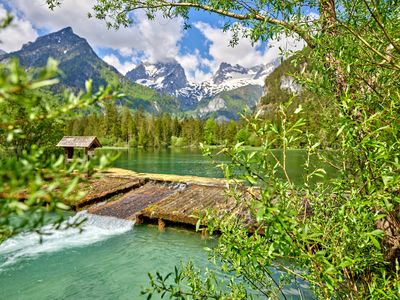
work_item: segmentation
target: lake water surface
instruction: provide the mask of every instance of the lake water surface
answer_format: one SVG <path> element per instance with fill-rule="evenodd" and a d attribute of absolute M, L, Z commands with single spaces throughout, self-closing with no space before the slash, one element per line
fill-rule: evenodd
<path fill-rule="evenodd" d="M 100 149 L 101 153 L 120 154 L 119 158 L 114 162 L 114 166 L 117 167 L 137 171 L 135 172 L 150 173 L 169 174 L 184 175 L 219 178 L 223 177 L 223 173 L 209 157 L 204 156 L 200 150 L 194 149 L 138 149 L 130 148 L 128 149 L 120 149 L 116 150 L 104 149 L 106 150 Z M 226 158 L 224 161 L 227 162 Z"/>
<path fill-rule="evenodd" d="M 119 158 L 114 162 L 113 166 L 143 173 L 149 173 L 170 174 L 220 178 L 224 177 L 222 170 L 217 166 L 219 162 L 229 163 L 229 159 L 221 156 L 216 156 L 215 161 L 208 157 L 203 155 L 200 150 L 192 149 L 120 149 L 116 150 L 106 149 L 102 149 L 100 153 L 119 154 Z M 288 150 L 286 163 L 289 176 L 295 184 L 303 184 L 304 180 L 304 164 L 306 160 L 306 151 L 302 150 Z M 311 162 L 315 168 L 323 167 L 327 173 L 327 178 L 331 178 L 335 176 L 336 172 L 331 166 L 324 164 L 313 158 Z M 278 159 L 282 160 L 282 150 L 270 150 Z M 278 176 L 284 177 L 283 172 L 278 172 Z"/>
<path fill-rule="evenodd" d="M 10 239 L 0 245 L 0 298 L 9 300 L 18 299 L 22 300 L 51 299 L 146 299 L 139 294 L 143 288 L 149 286 L 148 273 L 160 272 L 164 275 L 174 270 L 174 266 L 180 266 L 181 262 L 193 261 L 195 265 L 203 270 L 212 267 L 207 259 L 207 254 L 203 247 L 212 247 L 217 242 L 212 239 L 203 239 L 200 234 L 191 231 L 169 228 L 162 232 L 158 231 L 157 227 L 144 225 L 136 226 L 131 222 L 108 217 L 91 215 L 81 211 L 77 216 L 87 218 L 80 234 L 78 229 L 57 230 L 46 228 L 49 235 L 43 236 L 43 240 L 40 244 L 38 235 L 34 233 L 23 234 Z M 287 288 L 286 295 L 288 299 L 300 299 L 298 285 Z M 303 295 L 310 295 L 303 283 L 301 287 Z M 280 276 L 274 272 L 276 279 Z M 254 299 L 265 299 L 260 297 Z"/>
<path fill-rule="evenodd" d="M 191 231 L 168 228 L 162 233 L 155 226 L 133 226 L 132 222 L 105 217 L 90 215 L 82 212 L 77 215 L 88 218 L 81 233 L 76 229 L 69 229 L 61 231 L 46 229 L 50 235 L 43 236 L 43 242 L 39 244 L 39 236 L 34 233 L 23 234 L 8 240 L 0 245 L 0 299 L 27 299 L 31 300 L 38 299 L 146 299 L 139 295 L 142 288 L 148 286 L 148 273 L 157 271 L 166 274 L 183 261 L 193 260 L 200 268 L 210 267 L 204 247 L 212 247 L 217 241 L 202 239 L 200 234 Z M 222 177 L 222 173 L 212 162 L 198 151 L 183 150 L 179 151 L 169 149 L 156 151 L 132 150 L 118 150 L 122 155 L 113 165 L 140 172 L 203 176 L 210 177 Z M 301 172 L 297 169 L 304 161 L 304 152 L 293 152 L 288 162 L 292 166 L 290 172 L 301 179 Z M 288 299 L 300 299 L 298 288 L 290 287 L 286 292 Z M 307 298 L 310 294 L 304 285 L 302 289 Z"/>
<path fill-rule="evenodd" d="M 0 245 L 0 299 L 125 299 L 144 299 L 139 295 L 142 287 L 148 286 L 148 272 L 154 272 L 158 270 L 166 274 L 182 261 L 192 260 L 202 267 L 207 266 L 207 255 L 203 248 L 212 245 L 213 240 L 203 240 L 199 234 L 185 230 L 167 229 L 162 233 L 154 226 L 135 226 L 130 222 L 106 217 L 83 214 L 88 219 L 83 226 L 84 231 L 80 234 L 78 229 L 68 229 L 63 231 L 49 230 L 50 236 L 43 236 L 43 242 L 39 244 L 39 235 L 32 233 L 18 236 L 7 241 Z"/>

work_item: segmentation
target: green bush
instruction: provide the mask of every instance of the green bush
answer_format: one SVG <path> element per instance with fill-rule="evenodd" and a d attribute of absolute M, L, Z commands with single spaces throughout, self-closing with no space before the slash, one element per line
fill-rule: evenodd
<path fill-rule="evenodd" d="M 184 139 L 181 137 L 172 136 L 171 139 L 171 146 L 174 147 L 178 148 L 183 147 L 186 145 Z"/>
<path fill-rule="evenodd" d="M 73 203 L 83 196 L 81 192 L 75 188 L 84 177 L 76 176 L 70 180 L 65 180 L 73 172 L 89 174 L 93 168 L 92 162 L 82 162 L 76 161 L 69 166 L 64 166 L 64 158 L 59 149 L 55 150 L 55 145 L 62 131 L 53 132 L 59 123 L 73 111 L 91 105 L 97 101 L 112 96 L 109 89 L 104 89 L 93 95 L 91 89 L 91 81 L 86 83 L 87 90 L 79 96 L 70 93 L 61 106 L 43 93 L 42 88 L 50 86 L 58 81 L 54 78 L 58 73 L 56 62 L 50 59 L 45 69 L 35 73 L 27 73 L 19 66 L 18 62 L 14 60 L 5 65 L 0 65 L 0 149 L 5 155 L 0 155 L 0 242 L 9 236 L 28 230 L 37 230 L 40 234 L 40 227 L 44 225 L 47 213 L 55 213 L 58 217 L 53 219 L 55 224 L 60 224 L 63 220 L 64 212 L 70 208 L 65 203 Z M 80 224 L 70 224 L 75 227 Z"/>

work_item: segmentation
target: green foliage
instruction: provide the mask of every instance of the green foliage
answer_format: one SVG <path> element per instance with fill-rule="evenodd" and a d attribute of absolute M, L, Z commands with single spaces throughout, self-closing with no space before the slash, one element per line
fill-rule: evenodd
<path fill-rule="evenodd" d="M 182 299 L 249 299 L 249 296 L 243 286 L 234 283 L 232 278 L 230 282 L 226 285 L 232 289 L 229 291 L 219 288 L 224 285 L 224 281 L 218 279 L 215 272 L 207 270 L 205 276 L 195 269 L 192 263 L 189 263 L 180 269 L 175 267 L 174 273 L 170 273 L 164 276 L 157 272 L 155 277 L 149 274 L 151 288 L 150 288 L 141 292 L 141 295 L 147 295 L 147 299 L 151 299 L 154 292 L 161 294 L 161 299 L 168 295 L 169 298 Z M 190 291 L 181 288 L 185 285 L 190 286 Z M 173 275 L 174 279 L 172 283 L 170 277 Z"/>
<path fill-rule="evenodd" d="M 309 283 L 316 297 L 326 299 L 397 299 L 400 293 L 399 243 L 400 181 L 400 145 L 399 141 L 400 123 L 400 36 L 400 8 L 397 1 L 350 1 L 346 0 L 300 1 L 177 1 L 157 0 L 153 1 L 101 0 L 94 5 L 95 17 L 105 20 L 111 28 L 130 24 L 133 10 L 143 8 L 151 19 L 159 10 L 168 18 L 180 16 L 187 19 L 191 8 L 215 13 L 228 18 L 225 29 L 230 28 L 234 33 L 232 44 L 237 44 L 241 33 L 255 41 L 264 41 L 282 34 L 295 34 L 305 41 L 310 51 L 307 58 L 312 70 L 300 71 L 298 80 L 308 92 L 324 101 L 324 113 L 331 113 L 328 130 L 309 132 L 304 126 L 313 120 L 301 117 L 301 106 L 279 105 L 272 120 L 247 119 L 247 128 L 256 134 L 262 142 L 261 150 L 246 153 L 240 143 L 224 152 L 232 157 L 232 163 L 224 167 L 228 178 L 237 173 L 231 168 L 243 168 L 246 185 L 242 186 L 234 175 L 234 183 L 227 192 L 240 203 L 247 203 L 253 217 L 258 221 L 253 226 L 254 233 L 250 236 L 241 219 L 207 217 L 221 233 L 218 246 L 214 251 L 215 256 L 224 263 L 222 270 L 238 279 L 243 279 L 248 286 L 269 298 L 285 297 L 284 285 L 302 280 Z M 177 279 L 172 285 L 165 285 L 165 278 L 160 276 L 152 283 L 154 291 L 189 299 L 195 291 L 200 298 L 219 298 L 213 286 L 212 294 L 200 294 L 209 291 L 208 286 L 191 285 L 195 270 L 184 276 L 178 271 L 175 275 Z M 305 136 L 308 158 L 305 164 L 305 185 L 295 186 L 286 166 L 286 150 L 299 144 Z M 340 177 L 333 180 L 318 181 L 312 185 L 312 179 L 324 177 L 326 170 L 319 168 L 313 168 L 310 163 L 312 155 L 339 169 Z M 335 158 L 332 162 L 319 150 L 320 146 L 337 148 Z M 271 276 L 271 267 L 284 272 L 278 281 Z M 278 145 L 283 151 L 282 157 L 277 157 L 271 149 Z M 228 287 L 223 299 L 237 288 L 235 284 Z M 318 11 L 318 17 L 306 16 L 305 11 Z M 243 194 L 245 190 L 251 196 L 248 204 Z M 284 173 L 284 178 L 276 176 L 278 172 Z M 243 294 L 230 297 L 246 298 Z"/>
<path fill-rule="evenodd" d="M 265 78 L 265 93 L 261 98 L 256 110 L 262 111 L 263 118 L 268 120 L 276 118 L 279 105 L 284 103 L 291 98 L 292 104 L 288 111 L 292 119 L 297 118 L 293 111 L 301 105 L 303 108 L 303 117 L 307 124 L 308 132 L 320 137 L 320 148 L 337 148 L 335 132 L 331 130 L 334 120 L 332 116 L 338 114 L 337 107 L 334 101 L 327 97 L 315 91 L 314 92 L 307 88 L 304 78 L 308 78 L 312 76 L 312 71 L 315 66 L 310 57 L 311 53 L 308 47 L 299 52 L 284 61 L 269 75 Z M 292 82 L 292 90 L 281 84 Z M 299 143 L 299 146 L 304 146 L 307 142 L 303 138 Z"/>
<path fill-rule="evenodd" d="M 326 180 L 324 169 L 313 167 L 310 162 L 315 156 L 327 161 L 312 136 L 307 133 L 304 118 L 291 121 L 287 118 L 289 103 L 279 107 L 279 124 L 274 121 L 259 123 L 256 117 L 248 120 L 248 125 L 263 142 L 262 149 L 250 152 L 240 144 L 223 150 L 223 154 L 231 157 L 231 163 L 222 166 L 229 179 L 235 179 L 237 174 L 243 174 L 240 179 L 247 184 L 232 184 L 227 191 L 227 195 L 248 206 L 252 216 L 257 222 L 251 230 L 255 232 L 249 236 L 246 224 L 246 218 L 233 220 L 229 212 L 216 218 L 211 214 L 204 217 L 208 220 L 208 230 L 212 232 L 218 230 L 220 234 L 217 247 L 212 250 L 213 262 L 223 262 L 215 264 L 235 283 L 228 287 L 214 282 L 212 286 L 213 293 L 203 297 L 213 299 L 249 299 L 249 289 L 258 291 L 257 295 L 277 299 L 285 296 L 288 287 L 310 284 L 316 297 L 327 299 L 334 298 L 347 298 L 349 294 L 354 298 L 394 299 L 398 295 L 400 274 L 398 256 L 392 263 L 385 258 L 388 248 L 384 241 L 385 231 L 376 227 L 377 222 L 385 219 L 393 207 L 390 202 L 399 203 L 397 198 L 383 196 L 389 192 L 381 189 L 373 192 L 373 196 L 366 194 L 360 189 L 364 183 L 355 184 L 354 180 L 349 180 L 346 166 L 341 167 L 343 176 L 330 181 Z M 287 169 L 286 150 L 303 134 L 308 136 L 307 157 L 305 164 L 304 185 L 295 185 Z M 186 274 L 183 267 L 174 283 L 168 283 L 162 278 L 151 282 L 152 287 L 147 293 L 159 292 L 174 296 L 185 295 L 190 298 L 192 294 L 210 291 L 202 285 L 191 286 L 186 280 L 200 271 L 193 269 L 191 274 Z M 279 158 L 271 149 L 276 143 L 280 144 L 283 151 Z M 248 291 L 234 297 L 227 295 L 243 288 Z M 273 277 L 272 272 L 281 272 L 280 278 Z M 344 159 L 337 152 L 337 163 Z M 251 200 L 244 196 L 244 192 L 251 195 Z M 242 279 L 246 283 L 244 287 L 240 283 Z M 273 133 L 266 138 L 265 132 Z M 283 177 L 277 176 L 281 172 Z"/>
<path fill-rule="evenodd" d="M 250 136 L 250 134 L 246 128 L 242 128 L 244 129 L 240 129 L 237 133 L 236 136 L 236 140 L 240 143 L 247 143 Z"/>
<path fill-rule="evenodd" d="M 92 94 L 90 81 L 86 82 L 87 91 L 78 95 L 69 94 L 62 105 L 50 97 L 42 88 L 50 86 L 58 82 L 54 78 L 58 73 L 56 61 L 49 60 L 46 68 L 34 74 L 27 73 L 18 65 L 17 61 L 11 61 L 7 66 L 0 65 L 0 150 L 1 154 L 0 159 L 0 241 L 11 235 L 28 230 L 35 230 L 40 234 L 40 229 L 47 221 L 48 213 L 54 213 L 58 216 L 51 221 L 59 226 L 63 219 L 63 212 L 70 208 L 64 203 L 72 203 L 84 195 L 75 188 L 82 178 L 76 175 L 84 172 L 89 175 L 93 169 L 92 163 L 76 161 L 68 166 L 64 166 L 64 156 L 55 156 L 55 141 L 63 134 L 62 130 L 65 118 L 72 110 L 84 108 L 96 102 L 111 97 L 110 89 L 102 89 L 97 94 Z M 74 227 L 80 224 L 69 224 Z M 69 176 L 74 173 L 73 179 Z"/>
<path fill-rule="evenodd" d="M 143 110 L 138 110 L 132 113 L 129 108 L 125 106 L 121 108 L 116 105 L 112 101 L 104 102 L 104 114 L 94 113 L 85 115 L 69 120 L 64 128 L 67 135 L 94 135 L 100 138 L 103 145 L 108 146 L 143 147 L 151 147 L 155 148 L 166 147 L 198 147 L 200 141 L 210 145 L 218 145 L 233 144 L 237 141 L 244 142 L 245 145 L 254 146 L 260 146 L 260 140 L 242 127 L 246 126 L 243 122 L 231 121 L 218 122 L 212 118 L 205 120 L 190 118 L 179 119 L 168 114 L 152 115 L 145 114 Z M 245 132 L 245 139 L 240 135 Z"/>
<path fill-rule="evenodd" d="M 208 99 L 206 98 L 201 101 L 196 109 L 190 113 L 201 116 L 203 118 L 209 118 L 213 117 L 218 119 L 218 117 L 222 116 L 231 119 L 238 119 L 241 113 L 243 113 L 246 111 L 253 111 L 262 95 L 262 87 L 254 85 L 250 85 L 238 88 L 228 91 L 224 91 L 213 97 Z M 212 110 L 208 112 L 204 112 L 204 110 L 207 111 L 207 106 L 215 99 L 222 99 L 225 107 L 220 109 L 216 112 Z"/>
<path fill-rule="evenodd" d="M 216 140 L 216 133 L 217 123 L 215 119 L 208 119 L 205 124 L 204 131 L 204 140 L 206 144 L 210 145 L 214 145 Z"/>
<path fill-rule="evenodd" d="M 183 147 L 185 145 L 184 143 L 184 139 L 181 137 L 171 136 L 171 146 L 177 148 Z"/>

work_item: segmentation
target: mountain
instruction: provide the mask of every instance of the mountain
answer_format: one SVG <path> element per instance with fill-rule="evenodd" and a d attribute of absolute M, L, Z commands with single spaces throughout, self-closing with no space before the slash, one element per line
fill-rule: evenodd
<path fill-rule="evenodd" d="M 77 91 L 84 88 L 86 79 L 92 79 L 94 88 L 107 85 L 119 86 L 119 91 L 126 95 L 119 101 L 134 109 L 142 107 L 149 112 L 160 112 L 181 113 L 206 118 L 211 116 L 221 120 L 228 119 L 237 119 L 244 109 L 254 109 L 263 93 L 264 80 L 279 64 L 278 60 L 265 65 L 258 65 L 250 68 L 226 63 L 221 63 L 217 71 L 209 80 L 199 83 L 189 81 L 182 66 L 176 60 L 154 63 L 142 63 L 123 76 L 114 68 L 99 58 L 86 40 L 74 33 L 70 26 L 59 31 L 40 37 L 35 41 L 23 45 L 21 50 L 11 53 L 0 55 L 0 61 L 5 61 L 12 57 L 17 57 L 22 65 L 28 69 L 35 69 L 45 66 L 49 57 L 57 59 L 62 73 L 59 84 L 51 90 L 57 94 L 66 89 Z"/>
<path fill-rule="evenodd" d="M 95 90 L 100 86 L 104 86 L 108 84 L 119 85 L 120 91 L 126 95 L 121 101 L 133 108 L 137 108 L 141 106 L 148 111 L 152 112 L 163 111 L 175 112 L 178 104 L 174 98 L 160 94 L 154 90 L 138 84 L 133 83 L 120 74 L 117 70 L 100 59 L 85 39 L 75 34 L 70 26 L 59 31 L 43 36 L 39 37 L 36 41 L 25 44 L 21 50 L 1 56 L 0 60 L 3 61 L 12 57 L 17 57 L 21 65 L 29 69 L 44 67 L 50 57 L 54 58 L 59 61 L 59 67 L 63 74 L 60 79 L 60 83 L 54 88 L 53 92 L 60 92 L 66 88 L 75 91 L 85 89 L 85 80 L 92 79 Z"/>
<path fill-rule="evenodd" d="M 278 60 L 266 65 L 260 65 L 250 68 L 246 68 L 237 64 L 233 65 L 223 62 L 213 76 L 209 80 L 199 83 L 192 82 L 188 81 L 183 68 L 175 61 L 172 62 L 152 64 L 148 63 L 143 63 L 126 74 L 127 78 L 136 83 L 139 83 L 176 97 L 179 99 L 181 109 L 185 111 L 194 111 L 199 112 L 211 103 L 215 103 L 214 99 L 218 99 L 221 93 L 231 92 L 228 94 L 234 98 L 237 91 L 239 99 L 244 94 L 249 93 L 252 95 L 251 100 L 245 99 L 241 109 L 248 108 L 249 103 L 252 108 L 254 105 L 253 96 L 257 95 L 261 96 L 264 83 L 264 78 L 274 70 L 279 64 Z M 210 109 L 214 112 L 220 111 L 222 114 L 222 105 L 211 105 Z M 237 108 L 228 115 L 235 114 L 237 119 Z M 221 110 L 216 108 L 221 106 Z M 197 106 L 200 109 L 196 111 Z M 203 115 L 203 113 L 198 114 Z"/>
<path fill-rule="evenodd" d="M 194 115 L 203 119 L 213 117 L 219 121 L 238 120 L 241 114 L 244 110 L 253 111 L 257 105 L 262 94 L 262 87 L 258 85 L 247 85 L 231 90 L 221 92 L 215 96 L 203 99 L 198 105 L 196 109 L 191 112 Z"/>
<path fill-rule="evenodd" d="M 303 90 L 302 86 L 297 82 L 294 77 L 288 74 L 299 74 L 303 69 L 308 70 L 308 64 L 304 54 L 300 53 L 288 58 L 281 63 L 274 71 L 265 78 L 265 82 L 263 95 L 257 105 L 257 109 L 262 111 L 264 115 L 269 116 L 274 115 L 279 105 L 280 104 L 291 99 L 293 100 L 293 106 L 298 106 L 301 102 L 303 106 L 307 102 L 311 101 L 315 97 L 308 92 Z"/>
<path fill-rule="evenodd" d="M 187 86 L 188 82 L 183 67 L 174 60 L 169 62 L 152 64 L 144 63 L 141 64 L 126 74 L 126 77 L 130 80 L 137 83 L 153 88 L 170 95 L 174 95 L 176 91 L 183 88 Z"/>
<path fill-rule="evenodd" d="M 239 80 L 237 81 L 250 80 L 256 80 L 262 78 L 259 74 L 263 72 L 268 73 L 267 69 L 271 71 L 273 70 L 273 65 L 269 68 L 262 65 L 256 66 L 252 68 L 246 68 L 237 64 L 235 65 L 231 65 L 225 62 L 221 63 L 219 68 L 213 77 L 211 81 L 215 84 L 223 84 L 228 81 Z"/>
<path fill-rule="evenodd" d="M 7 54 L 7 52 L 1 49 L 0 50 L 0 59 L 3 55 Z"/>

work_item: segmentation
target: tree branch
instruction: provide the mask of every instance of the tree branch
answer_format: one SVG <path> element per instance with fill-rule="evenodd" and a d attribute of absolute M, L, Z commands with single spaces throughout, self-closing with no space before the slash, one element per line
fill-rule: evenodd
<path fill-rule="evenodd" d="M 263 22 L 280 27 L 288 30 L 300 36 L 307 44 L 310 48 L 314 48 L 315 44 L 313 38 L 306 32 L 299 27 L 293 22 L 289 22 L 268 16 L 263 15 L 258 11 L 250 7 L 245 7 L 249 12 L 243 14 L 227 10 L 216 8 L 210 5 L 200 3 L 186 2 L 178 2 L 161 0 L 150 3 L 143 1 L 139 1 L 123 10 L 123 13 L 129 13 L 127 12 L 143 9 L 164 9 L 169 7 L 178 8 L 193 8 L 203 10 L 220 15 L 242 21 L 255 20 Z M 243 8 L 244 8 L 244 4 L 240 4 Z"/>

